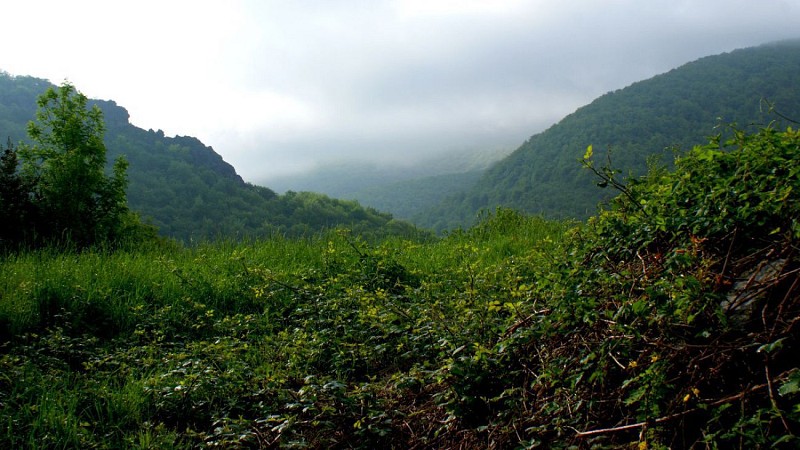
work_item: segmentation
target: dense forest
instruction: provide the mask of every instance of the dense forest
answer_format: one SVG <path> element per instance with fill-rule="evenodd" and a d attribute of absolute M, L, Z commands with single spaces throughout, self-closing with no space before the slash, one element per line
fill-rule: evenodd
<path fill-rule="evenodd" d="M 433 207 L 446 200 L 451 193 L 465 191 L 475 185 L 483 174 L 484 170 L 473 170 L 468 172 L 448 173 L 404 180 L 385 185 L 375 186 L 355 192 L 351 196 L 358 200 L 360 204 L 368 205 L 382 211 L 390 211 L 393 216 L 406 220 L 411 220 L 422 210 Z"/>
<path fill-rule="evenodd" d="M 579 109 L 545 131 L 533 136 L 513 153 L 494 165 L 469 189 L 452 194 L 435 207 L 417 214 L 411 219 L 419 225 L 441 230 L 473 223 L 479 212 L 501 206 L 550 217 L 570 217 L 584 219 L 595 212 L 599 203 L 610 198 L 611 192 L 597 190 L 591 172 L 582 169 L 578 162 L 589 144 L 599 153 L 609 152 L 612 165 L 624 175 L 645 173 L 649 158 L 656 157 L 669 164 L 674 151 L 687 148 L 692 144 L 724 131 L 724 126 L 733 123 L 745 126 L 752 124 L 787 123 L 771 109 L 796 120 L 800 115 L 800 92 L 796 88 L 800 79 L 800 40 L 763 45 L 699 59 L 666 73 L 607 94 Z"/>
<path fill-rule="evenodd" d="M 324 195 L 307 192 L 290 192 L 281 196 L 267 188 L 245 183 L 234 169 L 209 147 L 193 137 L 166 137 L 162 131 L 143 130 L 130 124 L 128 111 L 111 101 L 93 101 L 102 111 L 105 122 L 105 139 L 109 163 L 122 155 L 129 163 L 127 196 L 130 208 L 156 227 L 162 235 L 187 242 L 219 238 L 248 238 L 263 237 L 278 233 L 293 235 L 310 234 L 324 229 L 346 226 L 359 232 L 375 234 L 416 232 L 411 225 L 393 219 L 391 215 L 360 206 L 357 202 L 332 199 Z M 0 74 L 0 133 L 13 143 L 27 140 L 26 124 L 34 118 L 37 97 L 53 85 L 38 78 Z"/>

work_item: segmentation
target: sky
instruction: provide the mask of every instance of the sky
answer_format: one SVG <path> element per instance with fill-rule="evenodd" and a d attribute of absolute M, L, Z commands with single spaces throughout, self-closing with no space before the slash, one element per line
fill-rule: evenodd
<path fill-rule="evenodd" d="M 133 124 L 145 129 L 163 130 L 167 135 L 195 136 L 224 157 L 246 181 L 268 186 L 271 179 L 349 161 L 400 165 L 447 153 L 510 150 L 597 97 L 702 57 L 782 39 L 800 38 L 800 0 L 218 0 L 55 1 L 4 0 L 0 69 L 13 75 L 30 75 L 59 83 L 69 81 L 90 98 L 113 100 L 128 110 Z"/>

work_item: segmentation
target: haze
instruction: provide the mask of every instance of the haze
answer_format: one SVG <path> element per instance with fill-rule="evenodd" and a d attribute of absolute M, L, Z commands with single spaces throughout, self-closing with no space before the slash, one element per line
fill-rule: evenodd
<path fill-rule="evenodd" d="M 444 152 L 510 149 L 600 95 L 663 72 L 700 57 L 799 36 L 800 2 L 793 0 L 614 1 L 414 0 L 330 1 L 27 1 L 4 3 L 4 38 L 0 46 L 0 69 L 10 73 L 46 78 L 57 84 L 66 79 L 91 98 L 112 99 L 130 112 L 132 122 L 141 128 L 163 129 L 167 135 L 192 135 L 210 145 L 248 181 L 269 186 L 270 180 L 337 162 L 358 161 L 379 164 L 403 164 Z"/>

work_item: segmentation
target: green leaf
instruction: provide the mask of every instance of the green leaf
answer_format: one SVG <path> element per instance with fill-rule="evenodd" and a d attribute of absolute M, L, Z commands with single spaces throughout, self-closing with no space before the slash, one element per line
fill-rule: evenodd
<path fill-rule="evenodd" d="M 761 352 L 770 353 L 781 348 L 782 348 L 782 344 L 785 339 L 784 337 L 773 342 L 761 345 L 757 350 L 757 353 L 763 353 Z"/>
<path fill-rule="evenodd" d="M 781 385 L 778 391 L 781 396 L 785 396 L 793 394 L 800 392 L 800 372 L 796 371 L 791 374 L 789 379 Z"/>
<path fill-rule="evenodd" d="M 588 160 L 592 157 L 593 153 L 593 145 L 589 144 L 587 148 L 583 158 L 584 160 Z"/>

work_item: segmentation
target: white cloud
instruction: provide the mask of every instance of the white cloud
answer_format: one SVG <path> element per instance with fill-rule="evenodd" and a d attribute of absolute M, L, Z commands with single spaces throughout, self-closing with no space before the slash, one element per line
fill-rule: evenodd
<path fill-rule="evenodd" d="M 435 15 L 444 16 L 475 14 L 506 14 L 512 12 L 525 3 L 520 0 L 496 0 L 492 1 L 484 0 L 400 0 L 394 3 L 395 10 L 400 17 L 404 18 Z"/>

